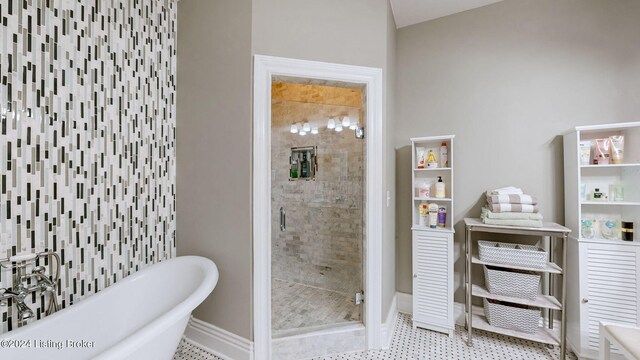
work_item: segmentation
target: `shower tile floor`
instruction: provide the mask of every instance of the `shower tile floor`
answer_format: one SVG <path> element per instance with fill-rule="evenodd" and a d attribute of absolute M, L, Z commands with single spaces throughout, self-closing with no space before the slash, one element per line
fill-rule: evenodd
<path fill-rule="evenodd" d="M 341 293 L 278 279 L 272 279 L 272 329 L 274 337 L 285 336 L 299 329 L 316 330 L 324 326 L 340 324 L 356 321 L 360 321 L 361 306 L 354 303 L 353 295 Z"/>
<path fill-rule="evenodd" d="M 474 333 L 474 346 L 471 348 L 466 345 L 466 333 L 462 327 L 456 326 L 455 336 L 450 339 L 447 335 L 422 329 L 413 329 L 410 315 L 399 314 L 391 345 L 388 350 L 347 353 L 333 355 L 315 359 L 316 360 L 450 360 L 454 359 L 469 360 L 552 360 L 559 359 L 559 346 L 549 350 L 546 345 L 477 330 Z M 183 350 L 180 356 L 174 356 L 174 360 L 220 360 L 218 357 L 183 340 L 181 344 Z M 566 360 L 577 360 L 577 357 L 569 351 Z"/>

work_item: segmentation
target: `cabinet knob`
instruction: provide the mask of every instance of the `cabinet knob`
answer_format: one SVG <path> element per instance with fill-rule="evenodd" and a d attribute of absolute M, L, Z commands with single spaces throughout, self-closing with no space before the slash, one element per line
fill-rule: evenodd
<path fill-rule="evenodd" d="M 417 278 L 418 276 L 419 275 L 415 274 L 414 273 L 413 278 Z"/>
<path fill-rule="evenodd" d="M 582 301 L 582 303 L 588 303 L 589 300 L 587 298 L 583 298 Z"/>

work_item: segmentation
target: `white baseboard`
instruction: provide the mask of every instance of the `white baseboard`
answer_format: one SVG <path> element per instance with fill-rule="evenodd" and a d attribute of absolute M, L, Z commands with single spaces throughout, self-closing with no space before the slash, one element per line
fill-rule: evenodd
<path fill-rule="evenodd" d="M 390 346 L 395 331 L 398 314 L 397 297 L 397 292 L 393 298 L 385 321 L 382 325 L 381 330 L 381 334 L 382 348 L 387 350 Z"/>
<path fill-rule="evenodd" d="M 397 308 L 398 312 L 411 315 L 413 306 L 412 299 L 412 294 L 397 292 L 396 294 L 397 304 Z M 456 325 L 464 326 L 465 324 L 464 304 L 460 303 L 454 302 L 454 318 Z"/>
<path fill-rule="evenodd" d="M 365 351 L 365 328 L 363 324 L 359 323 L 355 324 L 347 324 L 331 327 L 316 331 L 274 339 L 272 341 L 272 350 L 271 359 L 286 360 L 291 360 L 310 359 L 340 353 L 361 351 Z"/>
<path fill-rule="evenodd" d="M 397 306 L 398 312 L 411 315 L 412 313 L 412 294 L 404 293 L 400 292 L 396 292 L 397 304 Z"/>
<path fill-rule="evenodd" d="M 253 360 L 253 343 L 249 340 L 196 318 L 192 316 L 185 332 L 185 337 L 187 341 L 201 347 L 217 356 L 227 360 Z"/>

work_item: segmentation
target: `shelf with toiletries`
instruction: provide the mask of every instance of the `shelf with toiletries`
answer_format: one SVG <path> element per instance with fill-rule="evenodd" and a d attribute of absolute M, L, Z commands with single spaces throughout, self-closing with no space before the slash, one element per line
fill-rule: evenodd
<path fill-rule="evenodd" d="M 584 205 L 600 205 L 619 206 L 640 206 L 640 202 L 634 201 L 582 201 L 581 204 Z"/>
<path fill-rule="evenodd" d="M 419 172 L 426 171 L 424 172 L 429 172 L 446 171 L 450 171 L 453 169 L 450 167 L 441 167 L 439 168 L 415 168 L 414 171 Z"/>
<path fill-rule="evenodd" d="M 570 303 L 580 305 L 568 313 L 568 323 L 573 325 L 568 328 L 567 338 L 579 358 L 598 357 L 598 331 L 589 331 L 591 324 L 602 321 L 629 322 L 640 325 L 640 318 L 637 314 L 638 298 L 627 294 L 636 294 L 640 289 L 636 282 L 624 282 L 614 281 L 616 277 L 636 274 L 640 265 L 640 240 L 635 232 L 640 224 L 640 122 L 580 126 L 564 136 L 565 200 L 565 223 L 572 231 L 568 244 L 567 261 L 567 298 Z"/>
<path fill-rule="evenodd" d="M 567 226 L 573 230 L 579 240 L 590 239 L 606 240 L 615 243 L 627 240 L 638 241 L 637 237 L 633 238 L 633 229 L 640 225 L 640 165 L 640 122 L 575 127 L 575 131 L 565 136 L 565 202 Z M 588 236 L 583 236 L 582 231 L 586 231 Z"/>
<path fill-rule="evenodd" d="M 624 163 L 622 164 L 601 164 L 603 165 L 594 164 L 581 165 L 579 166 L 583 169 L 601 169 L 614 168 L 635 167 L 640 167 L 640 163 Z"/>
<path fill-rule="evenodd" d="M 414 201 L 433 201 L 437 202 L 439 201 L 450 202 L 453 200 L 450 198 L 445 198 L 427 197 L 426 198 L 420 197 L 416 197 L 415 196 Z"/>
<path fill-rule="evenodd" d="M 454 195 L 453 186 L 454 172 L 453 165 L 454 135 L 412 138 L 412 182 L 412 255 L 413 287 L 412 316 L 413 326 L 446 333 L 450 336 L 454 334 L 453 291 L 455 283 L 453 270 L 454 256 L 453 236 L 454 212 Z"/>
<path fill-rule="evenodd" d="M 306 146 L 304 147 L 292 147 L 289 159 L 289 181 L 311 181 L 315 180 L 318 169 L 317 160 L 317 146 Z"/>
<path fill-rule="evenodd" d="M 435 229 L 453 232 L 453 212 L 454 198 L 453 194 L 454 158 L 453 149 L 454 135 L 439 136 L 411 138 L 412 148 L 412 177 L 413 197 L 412 226 L 417 229 Z M 431 212 L 428 208 L 432 203 Z"/>

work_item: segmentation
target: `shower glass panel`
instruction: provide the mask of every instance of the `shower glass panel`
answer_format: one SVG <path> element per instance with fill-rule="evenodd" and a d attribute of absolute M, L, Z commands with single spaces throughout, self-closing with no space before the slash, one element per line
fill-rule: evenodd
<path fill-rule="evenodd" d="M 272 251 L 272 333 L 275 338 L 341 325 L 362 322 L 362 305 L 355 305 L 355 295 L 363 289 L 364 191 L 365 140 L 356 138 L 353 123 L 358 121 L 358 127 L 364 126 L 363 93 L 359 87 L 314 85 L 307 83 L 274 81 L 272 85 L 272 124 L 271 135 L 272 201 L 271 205 L 272 219 L 271 247 Z M 327 128 L 331 118 L 336 127 Z M 341 131 L 336 131 L 337 124 L 342 125 Z M 343 123 L 346 116 L 350 124 Z"/>

